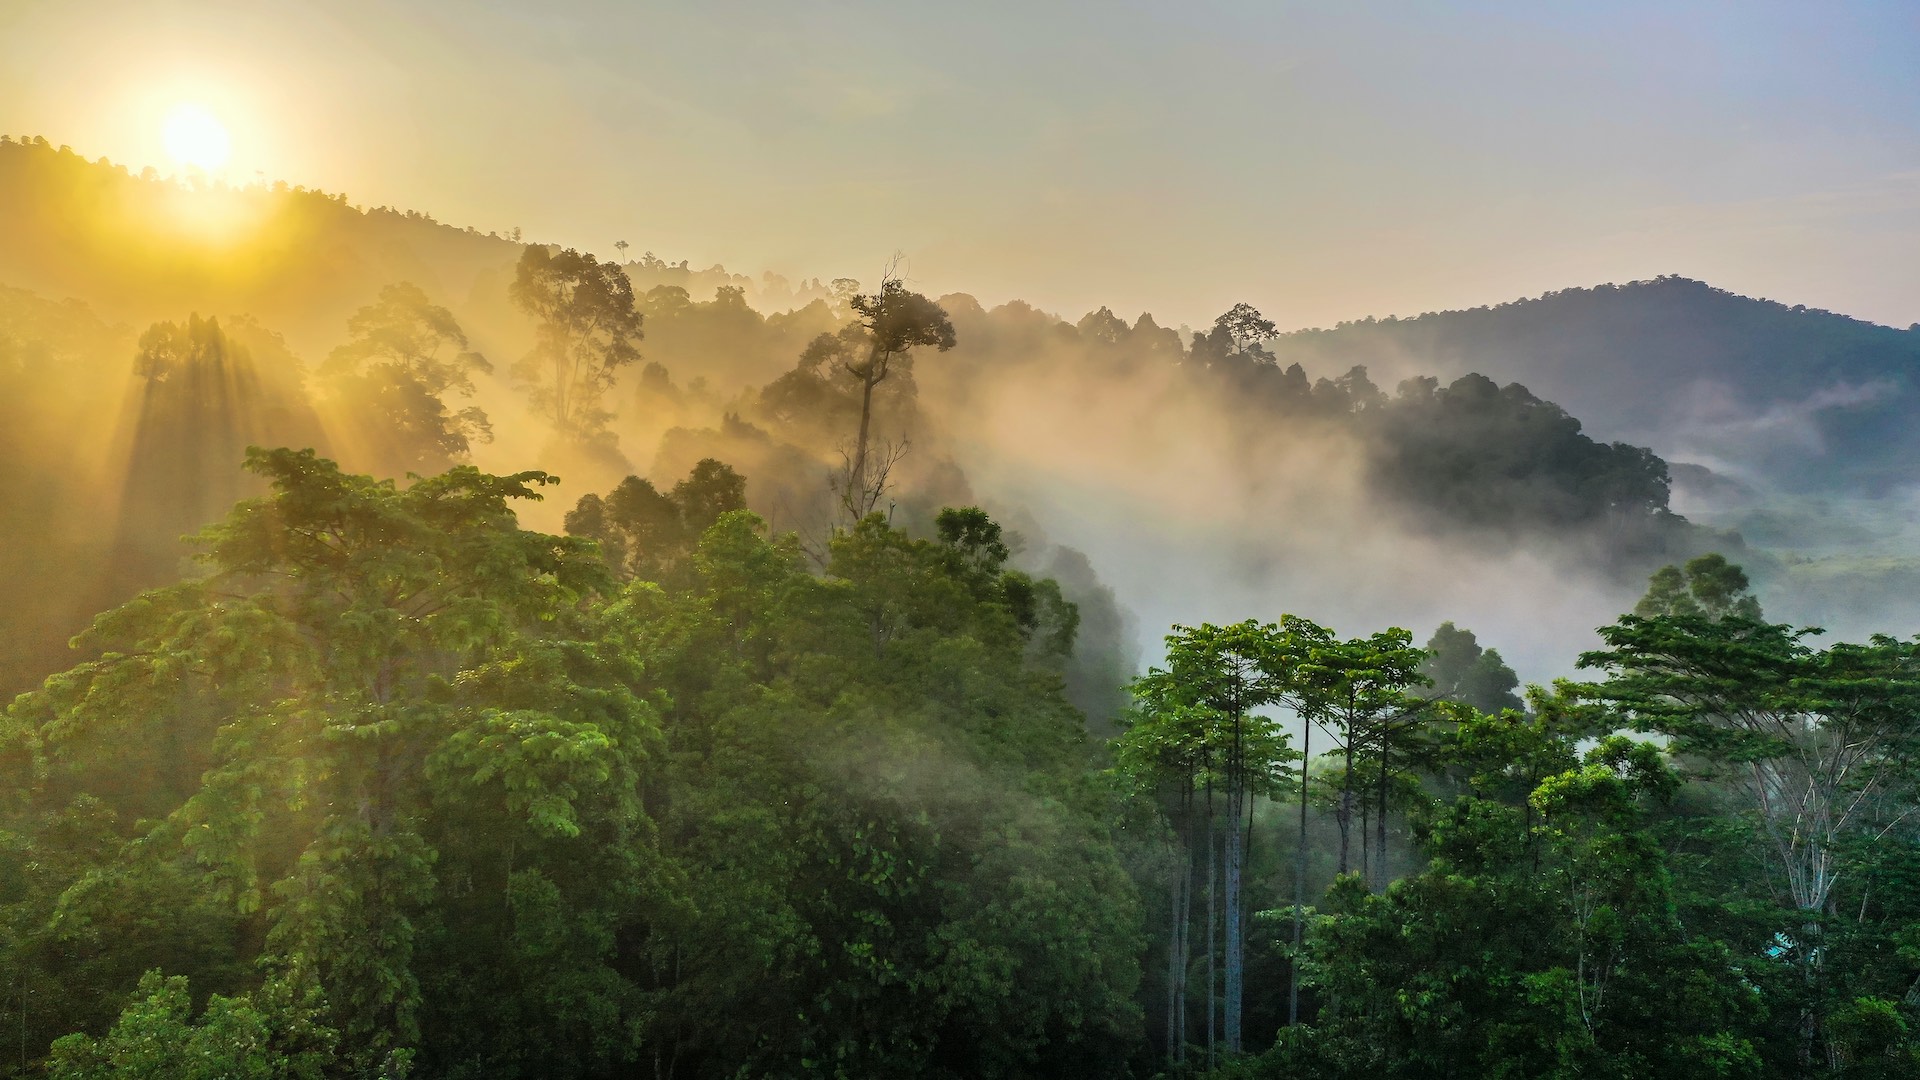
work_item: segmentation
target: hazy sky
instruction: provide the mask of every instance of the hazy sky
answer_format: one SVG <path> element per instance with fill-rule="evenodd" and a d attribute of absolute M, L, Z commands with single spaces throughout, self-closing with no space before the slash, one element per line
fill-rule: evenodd
<path fill-rule="evenodd" d="M 182 100 L 205 104 L 232 130 L 234 178 L 263 175 L 347 193 L 355 203 L 430 210 L 438 219 L 611 252 L 614 240 L 698 265 L 868 279 L 898 249 L 925 291 L 967 290 L 989 303 L 1020 296 L 1071 318 L 1098 304 L 1196 324 L 1244 298 L 1287 327 L 1492 302 L 1555 288 L 1680 272 L 1738 291 L 1904 325 L 1920 320 L 1920 3 L 1362 3 L 815 3 L 803 2 L 597 3 L 0 0 L 0 132 L 43 135 L 89 156 L 166 169 L 161 118 Z"/>

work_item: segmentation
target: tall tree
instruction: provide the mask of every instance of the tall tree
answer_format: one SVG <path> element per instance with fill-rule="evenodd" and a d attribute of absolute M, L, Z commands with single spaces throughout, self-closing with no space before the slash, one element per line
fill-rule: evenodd
<path fill-rule="evenodd" d="M 1226 797 L 1219 845 L 1223 907 L 1223 985 L 1222 1019 L 1224 1050 L 1231 1055 L 1243 1050 L 1244 936 L 1246 923 L 1243 899 L 1247 815 L 1253 799 L 1278 789 L 1280 771 L 1289 757 L 1287 738 L 1270 716 L 1261 713 L 1288 698 L 1290 673 L 1279 627 L 1250 620 L 1229 626 L 1177 627 L 1167 638 L 1166 668 L 1152 670 L 1135 683 L 1137 697 L 1160 712 L 1160 726 L 1171 725 L 1170 740 L 1175 746 L 1189 745 L 1195 733 L 1204 752 L 1202 781 L 1210 787 L 1217 782 Z M 1211 867 L 1213 813 L 1210 801 L 1206 809 Z M 1212 953 L 1212 916 L 1206 948 Z M 1207 993 L 1211 1003 L 1215 990 L 1210 978 Z"/>
<path fill-rule="evenodd" d="M 1169 820 L 1168 910 L 1165 1027 L 1165 1050 L 1170 1066 L 1185 1064 L 1189 1039 L 1186 1009 L 1191 958 L 1192 904 L 1197 811 L 1195 792 L 1210 764 L 1208 710 L 1191 706 L 1171 679 L 1139 680 L 1133 684 L 1134 706 L 1115 745 L 1116 770 L 1130 793 L 1149 799 Z"/>
<path fill-rule="evenodd" d="M 875 294 L 852 294 L 848 300 L 855 322 L 839 335 L 824 335 L 809 346 L 801 365 L 815 369 L 827 363 L 855 381 L 862 393 L 859 425 L 842 483 L 841 499 L 851 518 L 857 519 L 872 511 L 884 492 L 885 472 L 891 460 L 876 468 L 871 440 L 874 390 L 894 372 L 910 368 L 914 349 L 928 347 L 944 352 L 954 347 L 956 336 L 948 315 L 936 302 L 908 289 L 900 279 L 888 273 Z"/>
<path fill-rule="evenodd" d="M 1395 628 L 1369 636 L 1315 647 L 1300 661 L 1299 674 L 1311 703 L 1309 718 L 1338 734 L 1343 767 L 1335 818 L 1340 832 L 1338 872 L 1345 875 L 1351 867 L 1351 828 L 1360 797 L 1356 787 L 1356 764 L 1365 753 L 1376 752 L 1385 762 L 1394 735 L 1422 706 L 1411 690 L 1426 681 L 1419 671 L 1427 653 L 1412 646 L 1410 632 Z"/>
<path fill-rule="evenodd" d="M 1871 824 L 1874 802 L 1892 790 L 1911 795 L 1920 732 L 1920 643 L 1877 636 L 1865 645 L 1841 644 L 1816 652 L 1803 641 L 1810 632 L 1729 615 L 1717 621 L 1699 615 L 1667 615 L 1649 619 L 1629 615 L 1601 631 L 1606 648 L 1581 655 L 1581 666 L 1607 670 L 1609 680 L 1582 688 L 1583 694 L 1619 705 L 1636 726 L 1671 737 L 1677 753 L 1699 758 L 1737 792 L 1754 815 L 1786 902 L 1803 912 L 1825 912 L 1848 865 L 1849 838 L 1891 827 Z"/>
<path fill-rule="evenodd" d="M 549 419 L 561 436 L 586 441 L 603 437 L 611 414 L 599 408 L 601 399 L 614 382 L 620 368 L 638 360 L 643 317 L 636 307 L 630 278 L 615 264 L 600 264 L 593 255 L 568 249 L 555 254 L 542 245 L 529 245 L 522 254 L 509 293 L 515 304 L 536 320 L 536 348 L 512 367 L 512 374 L 526 385 L 533 406 Z"/>
<path fill-rule="evenodd" d="M 449 413 L 443 398 L 450 393 L 470 397 L 476 392 L 472 376 L 494 370 L 485 357 L 470 348 L 468 338 L 450 311 L 433 303 L 418 286 L 403 281 L 383 288 L 376 302 L 360 309 L 348 321 L 350 340 L 332 351 L 318 372 L 331 385 L 371 467 L 383 475 L 413 473 L 424 475 L 444 470 L 469 453 L 472 443 L 492 441 L 492 429 L 485 412 L 474 405 Z"/>

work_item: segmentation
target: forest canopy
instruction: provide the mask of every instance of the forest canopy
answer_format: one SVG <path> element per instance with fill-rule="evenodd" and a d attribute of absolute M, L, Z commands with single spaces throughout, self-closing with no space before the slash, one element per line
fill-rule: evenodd
<path fill-rule="evenodd" d="M 1897 1077 L 1920 1073 L 1919 643 L 1893 632 L 1831 642 L 1764 591 L 1788 561 L 1674 512 L 1680 468 L 1499 371 L 1525 343 L 1555 380 L 1590 349 L 1544 341 L 1552 316 L 1590 328 L 1652 303 L 1669 331 L 1719 312 L 1753 348 L 1758 326 L 1887 368 L 1908 339 L 1667 279 L 1470 312 L 1289 334 L 1247 302 L 1196 331 L 1098 309 L 1070 322 L 1022 303 L 923 294 L 903 273 L 797 282 L 521 241 L 285 186 L 170 185 L 35 142 L 2 141 L 0 167 L 0 283 L 0 530 L 15 569 L 0 590 L 0 1077 L 1460 1077 Z M 1565 639 L 1564 593 L 1605 608 L 1598 633 L 1548 685 L 1526 685 L 1509 658 Z M 1213 566 L 1284 565 L 1313 605 L 1194 586 Z M 1174 528 L 1214 545 L 1132 566 L 1081 544 Z M 1511 622 L 1398 618 L 1411 592 L 1438 605 L 1496 590 Z M 1123 589 L 1149 576 L 1183 591 L 1195 614 L 1143 629 Z M 182 208 L 245 210 L 253 230 L 167 239 Z M 1835 374 L 1809 359 L 1799 391 Z"/>

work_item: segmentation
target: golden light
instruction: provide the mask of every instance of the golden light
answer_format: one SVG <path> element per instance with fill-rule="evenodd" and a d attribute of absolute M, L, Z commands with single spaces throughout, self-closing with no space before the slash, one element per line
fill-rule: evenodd
<path fill-rule="evenodd" d="M 174 108 L 167 116 L 163 131 L 165 147 L 170 156 L 180 165 L 207 171 L 215 170 L 227 162 L 231 148 L 230 138 L 224 126 L 205 108 L 192 104 L 182 104 Z"/>

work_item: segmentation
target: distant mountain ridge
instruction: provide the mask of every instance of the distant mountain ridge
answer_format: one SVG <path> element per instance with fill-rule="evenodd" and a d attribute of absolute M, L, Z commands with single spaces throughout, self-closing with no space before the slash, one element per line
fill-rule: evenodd
<path fill-rule="evenodd" d="M 1471 371 L 1521 383 L 1580 417 L 1595 435 L 1649 445 L 1664 456 L 1797 491 L 1847 487 L 1871 495 L 1920 480 L 1920 325 L 1902 331 L 1817 309 L 1743 297 L 1692 279 L 1670 276 L 1627 284 L 1568 289 L 1488 307 L 1384 320 L 1370 319 L 1284 335 L 1272 348 L 1280 362 L 1323 368 L 1344 363 L 1366 364 L 1383 383 L 1413 374 L 1461 375 Z"/>

